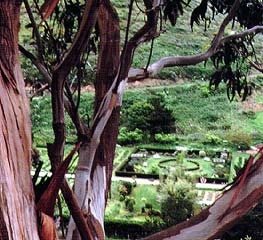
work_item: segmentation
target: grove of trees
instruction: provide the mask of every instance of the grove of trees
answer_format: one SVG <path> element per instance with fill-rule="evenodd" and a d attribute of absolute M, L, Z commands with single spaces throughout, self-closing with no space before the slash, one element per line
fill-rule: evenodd
<path fill-rule="evenodd" d="M 60 188 L 72 216 L 68 228 L 67 239 L 105 239 L 103 220 L 110 186 L 122 101 L 126 83 L 133 80 L 155 75 L 164 68 L 174 66 L 182 66 L 198 64 L 211 58 L 216 69 L 211 79 L 211 86 L 217 87 L 221 82 L 225 82 L 229 98 L 239 95 L 243 98 L 250 94 L 253 85 L 248 80 L 240 67 L 241 61 L 262 72 L 262 66 L 256 57 L 253 45 L 254 35 L 263 33 L 263 2 L 259 0 L 201 0 L 192 11 L 191 27 L 203 20 L 212 25 L 215 15 L 224 14 L 223 20 L 209 47 L 205 52 L 191 56 L 167 56 L 140 69 L 131 69 L 134 54 L 137 47 L 144 42 L 151 41 L 163 33 L 163 25 L 170 24 L 175 25 L 177 19 L 184 11 L 189 10 L 188 2 L 180 0 L 129 0 L 128 7 L 127 26 L 122 42 L 119 17 L 115 8 L 110 0 L 71 1 L 47 0 L 43 1 L 33 0 L 1 0 L 0 5 L 0 107 L 0 239 L 32 240 L 57 238 L 53 221 L 54 205 Z M 263 155 L 261 150 L 256 157 L 250 159 L 250 163 L 242 178 L 238 178 L 234 184 L 209 208 L 189 220 L 145 239 L 213 239 L 230 227 L 259 202 L 263 197 Z M 51 181 L 36 203 L 30 174 L 32 142 L 29 109 L 19 58 L 20 51 L 38 70 L 51 92 L 53 121 L 54 141 L 48 144 L 48 153 L 53 173 Z M 89 76 L 85 71 L 86 61 L 91 51 L 97 51 L 98 56 L 96 65 L 94 114 L 90 125 L 81 118 L 78 111 L 80 94 L 81 81 Z M 28 15 L 23 17 L 32 33 L 31 50 L 19 44 L 20 12 L 22 1 Z M 65 125 L 65 111 L 69 115 L 76 129 L 78 140 L 68 156 L 64 156 L 66 136 Z M 64 177 L 70 162 L 76 151 L 79 155 L 73 191 Z M 130 31 L 130 21 L 134 17 L 133 9 L 139 9 L 145 20 L 143 25 L 134 32 Z M 231 24 L 237 28 L 236 33 L 226 36 L 225 29 Z M 70 84 L 76 78 L 76 92 L 72 91 Z"/>

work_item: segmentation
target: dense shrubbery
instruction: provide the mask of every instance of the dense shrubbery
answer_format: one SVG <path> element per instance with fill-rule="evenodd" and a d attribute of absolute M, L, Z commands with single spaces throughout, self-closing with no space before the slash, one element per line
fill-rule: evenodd
<path fill-rule="evenodd" d="M 178 167 L 175 169 L 170 169 L 165 179 L 161 180 L 161 184 L 159 188 L 160 189 L 161 207 L 161 215 L 162 219 L 167 227 L 174 225 L 189 218 L 194 215 L 199 208 L 196 203 L 197 195 L 197 191 L 192 183 L 193 181 L 192 177 L 188 175 L 183 171 L 182 164 L 185 154 L 183 153 L 178 156 L 177 163 L 178 161 Z"/>
<path fill-rule="evenodd" d="M 175 134 L 171 134 L 157 133 L 159 134 L 155 134 L 154 137 L 155 142 L 163 144 L 172 143 L 176 143 L 176 142 L 178 139 Z"/>
<path fill-rule="evenodd" d="M 192 184 L 185 180 L 179 180 L 175 182 L 169 180 L 162 186 L 162 190 L 161 192 L 162 196 L 161 205 L 161 212 L 162 218 L 165 223 L 167 227 L 174 225 L 189 218 L 193 215 L 195 211 L 196 199 L 196 192 L 193 187 Z"/>
<path fill-rule="evenodd" d="M 211 93 L 205 83 L 189 84 L 177 85 L 174 87 L 163 87 L 150 90 L 140 89 L 127 92 L 123 100 L 120 134 L 117 141 L 122 145 L 131 144 L 155 142 L 155 144 L 176 144 L 176 142 L 187 144 L 193 144 L 224 145 L 227 140 L 235 147 L 245 148 L 253 142 L 262 142 L 263 129 L 261 124 L 263 117 L 262 112 L 244 114 L 244 111 L 237 111 L 241 107 L 241 103 L 237 102 L 230 103 L 227 98 L 224 89 L 220 88 L 218 93 Z M 49 97 L 38 98 L 33 98 L 32 105 L 32 117 L 34 141 L 36 145 L 46 145 L 47 142 L 51 142 L 52 131 L 51 106 Z M 88 93 L 81 96 L 80 107 L 81 116 L 88 122 L 92 115 L 93 95 Z M 72 137 L 75 130 L 68 116 L 66 116 L 67 142 L 74 142 Z M 257 96 L 258 101 L 262 101 L 262 96 Z"/>
<path fill-rule="evenodd" d="M 250 148 L 252 142 L 252 138 L 251 135 L 245 132 L 235 129 L 237 130 L 230 131 L 226 136 L 227 141 L 234 145 L 236 147 L 241 150 L 246 150 Z"/>
<path fill-rule="evenodd" d="M 128 131 L 127 127 L 121 127 L 119 132 L 118 139 L 118 143 L 121 144 L 129 144 L 140 143 L 144 139 L 144 135 L 142 130 L 138 129 L 137 128 L 132 131 Z"/>
<path fill-rule="evenodd" d="M 125 106 L 122 115 L 122 125 L 128 129 L 124 129 L 119 133 L 122 134 L 126 130 L 128 131 L 126 132 L 139 130 L 144 131 L 144 137 L 148 134 L 153 137 L 157 133 L 170 133 L 175 131 L 175 119 L 173 115 L 172 110 L 168 108 L 168 106 L 165 101 L 165 93 L 159 93 L 151 91 L 148 96 L 138 100 L 134 99 L 135 100 L 129 103 L 127 109 Z M 124 142 L 129 142 L 127 137 Z M 130 143 L 134 142 L 131 138 Z M 124 140 L 123 137 L 120 141 Z"/>

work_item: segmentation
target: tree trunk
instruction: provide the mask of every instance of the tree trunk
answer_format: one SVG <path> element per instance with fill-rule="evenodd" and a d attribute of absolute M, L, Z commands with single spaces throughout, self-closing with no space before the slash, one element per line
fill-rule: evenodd
<path fill-rule="evenodd" d="M 0 239 L 29 240 L 35 240 L 39 239 L 38 235 L 35 210 L 34 195 L 30 174 L 31 158 L 31 138 L 29 112 L 28 102 L 26 97 L 23 78 L 18 60 L 18 41 L 19 19 L 20 1 L 10 0 L 2 0 L 0 3 Z"/>
<path fill-rule="evenodd" d="M 104 213 L 108 191 L 110 185 L 114 155 L 118 131 L 119 117 L 120 113 L 119 108 L 114 108 L 111 115 L 100 139 L 93 135 L 90 142 L 83 143 L 80 149 L 80 154 L 78 168 L 76 172 L 75 187 L 75 192 L 79 203 L 92 226 L 92 231 L 95 239 L 104 239 L 104 229 L 103 225 L 104 219 Z M 99 9 L 98 22 L 100 34 L 100 44 L 97 74 L 95 85 L 96 90 L 95 109 L 95 114 L 99 109 L 100 105 L 113 82 L 117 73 L 119 65 L 119 43 L 120 39 L 119 26 L 119 21 L 116 13 L 108 1 L 102 1 Z M 80 239 L 79 233 L 76 230 L 75 225 L 71 218 L 67 239 Z"/>

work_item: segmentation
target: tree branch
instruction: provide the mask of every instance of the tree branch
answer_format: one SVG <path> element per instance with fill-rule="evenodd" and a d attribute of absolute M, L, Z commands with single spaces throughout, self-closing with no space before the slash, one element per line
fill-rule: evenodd
<path fill-rule="evenodd" d="M 28 0 L 23 0 L 25 7 L 31 23 L 32 25 L 34 35 L 35 33 L 36 38 L 36 42 L 37 46 L 38 56 L 41 62 L 43 62 L 43 46 L 41 37 L 36 23 L 32 12 L 29 4 Z"/>
<path fill-rule="evenodd" d="M 72 44 L 68 52 L 63 59 L 56 68 L 55 71 L 57 73 L 63 78 L 67 76 L 72 68 L 76 65 L 78 59 L 80 54 L 85 50 L 89 41 L 90 36 L 97 20 L 98 8 L 100 1 L 98 0 L 90 0 L 92 1 L 87 1 L 85 8 L 80 26 L 80 28 L 76 35 Z"/>
<path fill-rule="evenodd" d="M 253 67 L 260 72 L 263 73 L 263 65 L 261 64 L 250 61 L 251 66 Z"/>
<path fill-rule="evenodd" d="M 44 78 L 45 82 L 51 85 L 52 79 L 51 75 L 49 73 L 46 68 L 32 53 L 27 50 L 21 45 L 19 45 L 19 49 L 22 54 L 32 62 L 39 71 Z"/>
<path fill-rule="evenodd" d="M 178 66 L 184 66 L 195 65 L 205 61 L 209 59 L 217 50 L 221 45 L 234 39 L 241 38 L 245 37 L 252 34 L 257 34 L 263 32 L 263 26 L 256 26 L 252 28 L 236 34 L 230 35 L 220 39 L 215 48 L 215 43 L 213 40 L 212 45 L 206 52 L 198 54 L 191 56 L 171 56 L 162 58 L 149 66 L 146 72 L 142 69 L 130 69 L 129 74 L 129 82 L 136 80 L 142 79 L 148 76 L 154 76 L 160 72 L 163 68 Z"/>
<path fill-rule="evenodd" d="M 233 39 L 245 37 L 245 36 L 258 33 L 263 32 L 263 26 L 256 26 L 250 29 L 244 31 L 240 33 L 231 35 L 223 38 L 224 31 L 226 27 L 232 20 L 235 16 L 235 14 L 240 4 L 240 1 L 236 0 L 228 14 L 225 18 L 221 24 L 218 32 L 212 41 L 210 47 L 206 52 L 198 54 L 191 56 L 171 56 L 162 58 L 149 66 L 147 70 L 141 69 L 129 69 L 129 82 L 136 80 L 142 79 L 149 76 L 154 76 L 160 72 L 163 68 L 177 66 L 183 66 L 194 65 L 205 61 L 211 57 L 215 53 L 219 46 Z"/>

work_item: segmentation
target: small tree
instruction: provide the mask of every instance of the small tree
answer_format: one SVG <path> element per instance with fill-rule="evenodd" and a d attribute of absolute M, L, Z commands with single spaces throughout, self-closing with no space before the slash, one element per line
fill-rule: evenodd
<path fill-rule="evenodd" d="M 133 103 L 124 113 L 122 119 L 123 124 L 130 130 L 139 129 L 148 133 L 153 137 L 156 133 L 170 133 L 175 131 L 175 119 L 172 112 L 167 106 L 165 99 L 165 94 L 152 91 L 149 93 L 149 97 L 140 101 L 133 102 Z"/>
<path fill-rule="evenodd" d="M 192 216 L 196 213 L 198 209 L 198 205 L 196 201 L 197 193 L 197 189 L 196 191 L 192 182 L 195 180 L 184 172 L 182 163 L 184 158 L 184 154 L 181 154 L 177 159 L 178 164 L 176 168 L 172 168 L 168 169 L 163 179 L 159 188 L 160 189 L 161 207 L 161 212 L 162 218 L 167 227 L 174 225 L 186 220 Z"/>
<path fill-rule="evenodd" d="M 185 180 L 181 179 L 175 182 L 168 179 L 165 183 L 161 185 L 162 190 L 160 194 L 161 196 L 161 216 L 167 227 L 178 224 L 183 221 L 188 219 L 194 215 L 197 206 L 196 201 L 197 193 L 192 184 Z"/>

